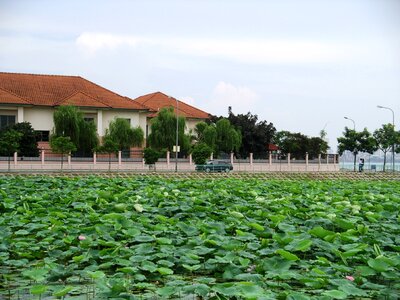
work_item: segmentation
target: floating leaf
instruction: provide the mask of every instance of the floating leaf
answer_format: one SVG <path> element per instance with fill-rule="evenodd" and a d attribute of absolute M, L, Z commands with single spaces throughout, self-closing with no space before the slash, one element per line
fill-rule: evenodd
<path fill-rule="evenodd" d="M 34 295 L 38 295 L 42 294 L 46 292 L 48 288 L 48 286 L 42 285 L 37 285 L 33 286 L 30 290 L 30 293 Z"/>
<path fill-rule="evenodd" d="M 288 260 L 293 261 L 299 260 L 298 256 L 295 256 L 297 255 L 291 253 L 288 251 L 281 249 L 279 249 L 275 252 L 277 253 L 283 257 L 284 258 Z"/>
<path fill-rule="evenodd" d="M 377 258 L 375 259 L 369 259 L 368 261 L 368 265 L 373 269 L 379 272 L 383 272 L 389 270 L 390 266 L 391 267 L 388 262 L 387 262 L 382 258 Z"/>
<path fill-rule="evenodd" d="M 172 275 L 174 273 L 172 269 L 164 267 L 160 267 L 156 269 L 161 275 Z"/>
<path fill-rule="evenodd" d="M 322 295 L 330 297 L 334 299 L 345 299 L 347 298 L 347 294 L 345 292 L 337 290 L 330 290 L 322 293 Z"/>
<path fill-rule="evenodd" d="M 63 297 L 73 290 L 74 290 L 74 288 L 70 286 L 67 286 L 65 287 L 55 291 L 53 294 L 54 297 Z"/>

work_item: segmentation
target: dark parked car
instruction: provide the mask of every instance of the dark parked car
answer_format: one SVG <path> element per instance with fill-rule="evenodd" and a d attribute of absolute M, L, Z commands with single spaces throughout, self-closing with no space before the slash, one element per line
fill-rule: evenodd
<path fill-rule="evenodd" d="M 231 163 L 226 161 L 220 161 L 210 160 L 204 165 L 196 165 L 196 168 L 194 168 L 198 171 L 213 172 L 228 172 L 234 169 Z"/>

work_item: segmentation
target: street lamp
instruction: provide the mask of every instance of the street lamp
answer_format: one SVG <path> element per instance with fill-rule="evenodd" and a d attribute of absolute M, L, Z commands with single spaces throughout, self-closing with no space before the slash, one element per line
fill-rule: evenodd
<path fill-rule="evenodd" d="M 353 122 L 353 129 L 355 132 L 355 121 L 352 119 L 345 116 L 344 119 L 345 119 L 349 120 Z"/>
<path fill-rule="evenodd" d="M 344 119 L 349 120 L 353 122 L 353 130 L 355 133 L 356 124 L 355 126 L 355 121 L 352 119 L 345 116 Z M 354 157 L 354 173 L 356 170 L 356 157 Z M 353 153 L 355 153 L 356 149 L 355 150 L 354 148 Z"/>
<path fill-rule="evenodd" d="M 178 170 L 178 129 L 179 131 L 178 124 L 178 100 L 176 99 L 175 98 L 176 102 L 176 137 L 175 154 L 175 172 L 179 171 Z"/>
<path fill-rule="evenodd" d="M 395 123 L 394 118 L 395 120 L 393 108 L 392 110 L 391 108 L 378 105 L 377 104 L 377 108 L 386 109 L 390 110 L 392 113 L 392 119 L 393 131 L 395 128 Z M 392 147 L 392 160 L 393 172 L 395 172 L 395 147 L 393 142 Z"/>

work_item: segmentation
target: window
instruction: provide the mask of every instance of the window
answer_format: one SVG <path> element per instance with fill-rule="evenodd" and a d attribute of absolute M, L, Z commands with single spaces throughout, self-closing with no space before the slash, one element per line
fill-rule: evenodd
<path fill-rule="evenodd" d="M 49 140 L 49 131 L 35 131 L 36 135 L 36 141 L 39 142 L 48 142 Z"/>
<path fill-rule="evenodd" d="M 14 125 L 16 122 L 16 116 L 14 115 L 0 115 L 0 129 L 2 129 L 11 125 Z"/>
<path fill-rule="evenodd" d="M 84 121 L 89 122 L 93 122 L 94 124 L 94 120 L 95 121 L 93 117 L 84 117 Z"/>

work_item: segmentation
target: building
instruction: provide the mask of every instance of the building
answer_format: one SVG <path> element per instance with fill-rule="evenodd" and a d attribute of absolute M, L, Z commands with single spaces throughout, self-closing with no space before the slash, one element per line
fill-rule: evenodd
<path fill-rule="evenodd" d="M 112 120 L 118 117 L 127 119 L 133 127 L 140 126 L 147 134 L 150 120 L 157 115 L 160 108 L 178 105 L 178 115 L 186 117 L 188 129 L 192 129 L 197 122 L 207 119 L 209 114 L 174 98 L 158 92 L 139 97 L 134 100 L 120 95 L 85 79 L 79 76 L 47 75 L 12 73 L 0 72 L 0 129 L 19 122 L 29 122 L 38 134 L 40 147 L 48 148 L 49 137 L 54 127 L 53 115 L 56 108 L 63 105 L 73 105 L 79 108 L 84 114 L 84 119 L 94 121 L 97 126 L 97 132 L 100 137 L 104 136 L 106 130 Z"/>
<path fill-rule="evenodd" d="M 97 126 L 97 132 L 100 137 L 104 136 L 105 132 L 109 124 L 114 118 L 118 117 L 127 119 L 133 127 L 140 126 L 145 131 L 149 109 L 139 103 L 108 90 L 79 76 L 41 75 L 9 73 L 0 72 L 0 128 L 19 122 L 30 122 L 40 138 L 42 142 L 48 142 L 49 136 L 53 128 L 53 113 L 58 106 L 65 105 L 73 105 L 78 107 L 84 114 L 85 120 L 93 120 Z"/>
<path fill-rule="evenodd" d="M 147 107 L 154 112 L 147 115 L 148 120 L 147 122 L 148 126 L 146 132 L 146 137 L 149 133 L 149 129 L 150 123 L 152 118 L 156 117 L 159 110 L 166 107 L 173 107 L 175 112 L 176 110 L 179 116 L 185 117 L 187 129 L 188 131 L 193 130 L 198 122 L 207 120 L 210 116 L 210 114 L 192 106 L 174 98 L 167 95 L 161 92 L 150 93 L 152 94 L 143 95 L 133 100 Z"/>

